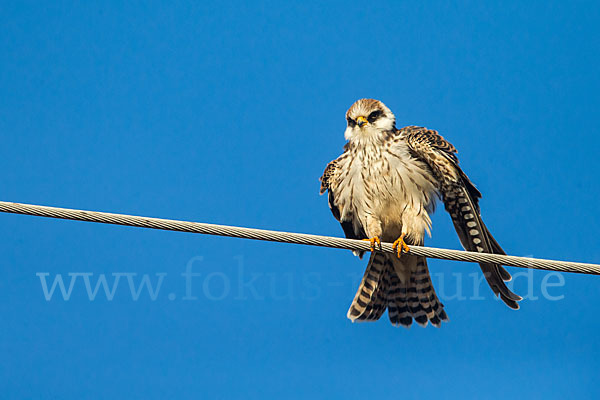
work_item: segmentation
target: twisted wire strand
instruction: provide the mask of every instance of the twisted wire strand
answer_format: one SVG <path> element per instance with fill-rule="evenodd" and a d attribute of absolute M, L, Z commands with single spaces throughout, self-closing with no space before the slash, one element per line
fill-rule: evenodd
<path fill-rule="evenodd" d="M 370 251 L 370 243 L 360 240 L 279 231 L 267 230 L 165 219 L 101 212 L 34 205 L 0 201 L 0 212 L 91 222 L 164 230 L 205 234 L 268 241 L 353 250 Z M 432 258 L 480 263 L 487 262 L 516 267 L 589 274 L 600 275 L 600 265 L 594 264 L 551 260 L 523 257 L 445 249 L 409 245 L 411 254 Z M 394 253 L 392 243 L 382 243 L 380 251 Z"/>

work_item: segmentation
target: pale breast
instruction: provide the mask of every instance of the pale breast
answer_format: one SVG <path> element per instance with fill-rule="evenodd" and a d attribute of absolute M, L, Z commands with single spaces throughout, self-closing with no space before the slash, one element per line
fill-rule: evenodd
<path fill-rule="evenodd" d="M 336 203 L 340 210 L 342 220 L 357 220 L 364 226 L 369 215 L 381 221 L 385 229 L 397 231 L 402 224 L 403 216 L 405 225 L 407 215 L 413 215 L 419 221 L 414 221 L 415 229 L 427 229 L 430 223 L 429 214 L 433 209 L 437 191 L 437 184 L 424 163 L 411 157 L 405 145 L 395 143 L 393 147 L 389 145 L 370 148 L 368 146 L 350 153 L 339 166 L 340 173 L 336 180 L 334 190 L 337 194 Z"/>

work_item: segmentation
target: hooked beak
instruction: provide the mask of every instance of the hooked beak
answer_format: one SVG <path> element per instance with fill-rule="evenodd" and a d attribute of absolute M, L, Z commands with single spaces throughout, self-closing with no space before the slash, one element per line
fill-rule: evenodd
<path fill-rule="evenodd" d="M 357 117 L 356 122 L 361 128 L 368 122 L 366 118 L 362 116 L 358 116 L 360 117 Z"/>

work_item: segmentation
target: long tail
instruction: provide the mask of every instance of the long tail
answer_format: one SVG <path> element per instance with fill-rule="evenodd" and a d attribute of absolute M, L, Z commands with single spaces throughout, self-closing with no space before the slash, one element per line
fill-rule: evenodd
<path fill-rule="evenodd" d="M 361 283 L 347 315 L 350 320 L 360 322 L 378 320 L 387 308 L 390 320 L 393 325 L 409 327 L 414 319 L 419 325 L 426 326 L 428 322 L 437 327 L 441 327 L 441 322 L 449 319 L 433 288 L 425 258 L 405 254 L 399 259 L 393 255 L 375 252 L 371 256 Z"/>

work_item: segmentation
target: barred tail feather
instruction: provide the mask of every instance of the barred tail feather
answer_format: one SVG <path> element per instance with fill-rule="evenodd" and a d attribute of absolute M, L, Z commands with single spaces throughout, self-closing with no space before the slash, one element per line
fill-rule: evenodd
<path fill-rule="evenodd" d="M 385 310 L 387 303 L 387 290 L 385 286 L 388 265 L 386 261 L 385 253 L 373 252 L 370 258 L 361 283 L 346 316 L 353 321 L 367 321 L 379 319 Z"/>
<path fill-rule="evenodd" d="M 428 322 L 437 327 L 449 319 L 436 295 L 429 274 L 425 258 L 408 255 L 403 255 L 401 259 L 389 254 L 373 253 L 353 302 L 348 312 L 348 318 L 354 321 L 371 321 L 379 319 L 387 307 L 391 323 L 395 326 L 411 327 L 413 319 L 422 326 L 426 326 Z"/>
<path fill-rule="evenodd" d="M 393 326 L 403 326 L 407 328 L 411 326 L 413 320 L 412 315 L 407 303 L 407 293 L 406 286 L 399 278 L 395 271 L 393 269 L 390 273 L 390 289 L 388 293 L 388 297 L 389 301 L 388 306 L 388 316 Z"/>
<path fill-rule="evenodd" d="M 394 270 L 392 281 L 401 288 L 395 293 L 395 297 L 390 302 L 388 306 L 388 311 L 391 322 L 396 326 L 401 325 L 409 328 L 413 318 L 420 326 L 426 326 L 430 321 L 433 326 L 440 327 L 442 321 L 449 321 L 443 305 L 439 300 L 433 287 L 427 265 L 426 258 L 408 255 L 404 255 L 399 259 L 389 255 L 390 262 L 396 265 L 395 271 L 399 271 L 409 269 L 408 273 L 402 274 L 406 283 L 403 284 Z M 407 258 L 412 258 L 409 263 Z"/>

